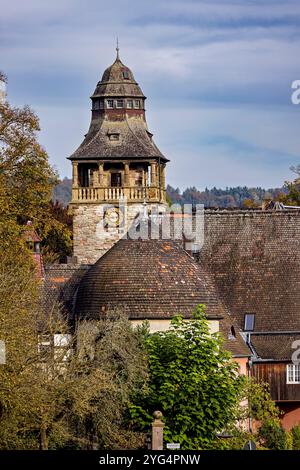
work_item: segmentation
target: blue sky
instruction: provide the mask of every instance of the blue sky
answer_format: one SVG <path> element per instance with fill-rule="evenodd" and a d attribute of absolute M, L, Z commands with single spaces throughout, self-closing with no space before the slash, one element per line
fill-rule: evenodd
<path fill-rule="evenodd" d="M 291 83 L 300 77 L 300 0 L 193 0 L 116 0 L 109 2 L 102 0 L 9 0 L 0 0 L 0 68 L 9 76 L 8 98 L 15 105 L 30 104 L 39 115 L 42 129 L 40 139 L 61 176 L 70 176 L 70 165 L 66 158 L 77 148 L 88 128 L 90 116 L 89 98 L 104 69 L 114 61 L 116 36 L 119 36 L 121 58 L 132 70 L 147 97 L 147 116 L 149 127 L 160 149 L 171 161 L 168 168 L 167 180 L 172 186 L 222 187 L 240 185 L 271 187 L 280 186 L 284 180 L 294 178 L 288 167 L 300 163 L 300 107 L 291 104 Z"/>

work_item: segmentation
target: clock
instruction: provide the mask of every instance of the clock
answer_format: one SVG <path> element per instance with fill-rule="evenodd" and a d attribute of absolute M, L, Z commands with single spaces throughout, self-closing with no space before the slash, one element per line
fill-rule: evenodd
<path fill-rule="evenodd" d="M 121 226 L 124 220 L 124 215 L 122 211 L 117 207 L 109 207 L 109 208 L 105 210 L 104 217 L 104 222 L 106 227 L 117 228 Z"/>

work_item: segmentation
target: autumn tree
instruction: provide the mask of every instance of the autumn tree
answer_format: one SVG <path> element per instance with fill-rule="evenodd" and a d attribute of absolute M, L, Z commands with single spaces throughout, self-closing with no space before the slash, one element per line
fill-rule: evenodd
<path fill-rule="evenodd" d="M 57 257 L 71 253 L 71 233 L 69 227 L 63 222 L 57 218 L 50 203 L 53 189 L 58 180 L 56 171 L 50 165 L 46 151 L 40 144 L 37 139 L 40 128 L 37 115 L 27 106 L 20 108 L 11 106 L 8 101 L 0 102 L 0 215 L 4 221 L 22 224 L 31 220 L 43 240 L 45 252 L 57 253 Z M 57 239 L 57 246 L 52 242 Z M 2 79 L 6 79 L 2 73 Z"/>
<path fill-rule="evenodd" d="M 279 201 L 282 202 L 287 205 L 295 205 L 300 206 L 300 165 L 295 166 L 291 167 L 291 170 L 298 176 L 292 181 L 286 181 L 284 185 L 285 191 L 286 189 L 286 194 L 282 193 L 278 198 Z"/>
<path fill-rule="evenodd" d="M 0 247 L 0 338 L 6 344 L 6 363 L 0 365 L 0 449 L 50 449 L 71 448 L 82 449 L 91 448 L 95 439 L 98 446 L 113 448 L 133 448 L 143 445 L 143 435 L 130 429 L 125 420 L 125 413 L 132 395 L 144 386 L 147 376 L 147 361 L 137 332 L 133 331 L 128 320 L 120 314 L 93 324 L 82 322 L 75 327 L 68 324 L 59 306 L 54 303 L 51 309 L 43 310 L 40 300 L 40 288 L 30 254 L 21 239 L 11 237 L 8 247 Z M 85 353 L 86 348 L 94 354 Z"/>

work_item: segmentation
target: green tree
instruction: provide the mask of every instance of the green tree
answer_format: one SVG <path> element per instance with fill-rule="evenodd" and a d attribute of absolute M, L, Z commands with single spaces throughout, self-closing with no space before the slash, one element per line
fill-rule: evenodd
<path fill-rule="evenodd" d="M 238 366 L 231 359 L 231 355 L 223 349 L 221 336 L 217 333 L 211 334 L 205 314 L 204 305 L 199 305 L 196 309 L 192 319 L 188 321 L 179 316 L 174 317 L 171 322 L 171 328 L 167 331 L 146 335 L 146 344 L 149 357 L 149 372 L 150 376 L 148 389 L 143 393 L 138 394 L 135 400 L 135 404 L 131 406 L 131 414 L 133 422 L 137 425 L 145 428 L 150 425 L 152 414 L 157 409 L 162 411 L 165 420 L 164 437 L 166 442 L 179 442 L 182 449 L 198 449 L 209 448 L 219 432 L 231 423 L 235 422 L 244 384 L 244 378 L 238 375 Z"/>
<path fill-rule="evenodd" d="M 293 450 L 300 450 L 300 424 L 299 424 L 295 426 L 294 426 L 291 431 L 293 443 Z"/>
<path fill-rule="evenodd" d="M 292 181 L 286 181 L 284 185 L 285 190 L 287 194 L 284 193 L 280 194 L 278 198 L 279 201 L 282 202 L 287 205 L 295 205 L 300 206 L 300 165 L 295 166 L 297 167 L 291 167 L 291 170 L 298 176 Z"/>

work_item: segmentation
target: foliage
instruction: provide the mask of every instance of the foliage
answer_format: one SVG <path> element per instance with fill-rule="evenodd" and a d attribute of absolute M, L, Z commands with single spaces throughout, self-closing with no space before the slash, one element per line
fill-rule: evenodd
<path fill-rule="evenodd" d="M 73 341 L 65 347 L 56 347 L 52 340 L 58 332 L 64 335 L 72 333 L 65 320 L 58 306 L 54 305 L 45 314 L 40 305 L 34 271 L 30 263 L 26 261 L 26 252 L 17 258 L 16 250 L 0 258 L 0 338 L 6 342 L 7 362 L 0 369 L 0 449 L 30 449 L 91 448 L 96 440 L 98 446 L 112 448 L 136 448 L 143 444 L 143 435 L 125 427 L 125 413 L 131 394 L 142 388 L 147 378 L 147 362 L 137 333 L 132 330 L 128 320 L 121 316 L 116 317 L 92 324 L 81 324 L 73 333 Z M 89 356 L 84 352 L 88 337 L 88 348 L 93 349 L 93 355 Z M 38 344 L 41 339 L 49 345 L 39 351 Z"/>
<path fill-rule="evenodd" d="M 281 202 L 287 205 L 295 205 L 300 206 L 300 165 L 299 165 L 295 167 L 291 167 L 291 169 L 296 175 L 297 173 L 297 178 L 294 179 L 294 181 L 286 181 L 284 185 L 285 190 L 285 194 L 281 194 L 278 199 Z"/>
<path fill-rule="evenodd" d="M 300 424 L 299 424 L 295 426 L 294 426 L 291 431 L 292 439 L 293 442 L 292 445 L 293 450 L 300 450 Z"/>
<path fill-rule="evenodd" d="M 291 444 L 288 435 L 282 427 L 278 420 L 274 419 L 269 419 L 264 421 L 260 427 L 258 431 L 258 438 L 265 449 L 273 450 L 289 450 Z"/>
<path fill-rule="evenodd" d="M 185 321 L 179 316 L 174 317 L 171 322 L 171 327 L 168 331 L 155 333 L 147 336 L 146 345 L 149 357 L 149 385 L 148 389 L 138 393 L 131 408 L 132 421 L 141 429 L 145 429 L 151 424 L 153 411 L 162 410 L 165 421 L 164 436 L 166 442 L 179 442 L 182 449 L 193 449 L 208 448 L 215 439 L 218 432 L 222 431 L 224 427 L 235 421 L 237 408 L 241 397 L 244 380 L 237 372 L 238 366 L 230 358 L 230 354 L 223 349 L 221 337 L 217 334 L 210 333 L 203 305 L 199 305 L 194 312 L 193 320 Z"/>
<path fill-rule="evenodd" d="M 0 215 L 3 222 L 22 225 L 30 219 L 43 241 L 43 253 L 52 261 L 70 254 L 72 245 L 70 224 L 61 218 L 56 207 L 51 204 L 52 190 L 58 180 L 56 173 L 49 163 L 47 154 L 37 140 L 37 136 L 40 129 L 38 117 L 27 105 L 22 108 L 13 107 L 6 101 L 0 104 Z M 65 210 L 61 207 L 61 212 Z"/>
<path fill-rule="evenodd" d="M 252 418 L 257 421 L 262 422 L 269 420 L 273 420 L 279 422 L 280 411 L 276 404 L 272 399 L 270 393 L 270 388 L 268 383 L 257 382 L 253 377 L 247 387 L 247 397 L 249 404 L 249 412 Z"/>

